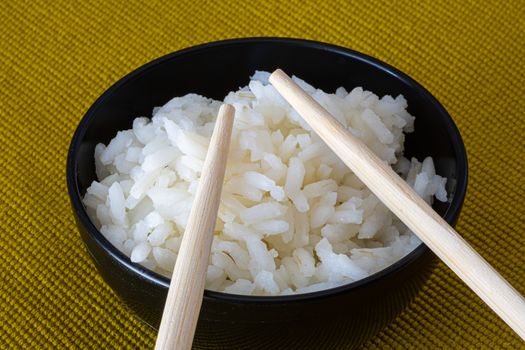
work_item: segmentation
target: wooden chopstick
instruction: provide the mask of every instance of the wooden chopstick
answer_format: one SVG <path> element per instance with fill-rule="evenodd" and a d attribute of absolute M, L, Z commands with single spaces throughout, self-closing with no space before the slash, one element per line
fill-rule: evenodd
<path fill-rule="evenodd" d="M 444 220 L 401 178 L 386 164 L 379 158 L 361 141 L 353 135 L 326 110 L 282 71 L 278 68 L 270 77 L 270 82 L 336 154 L 398 218 L 402 221 L 486 303 L 525 341 L 525 299 Z"/>
<path fill-rule="evenodd" d="M 234 117 L 234 107 L 226 104 L 221 106 L 205 160 L 197 190 L 174 269 L 157 338 L 155 349 L 191 349 L 196 326 L 202 301 L 209 258 L 222 188 Z"/>

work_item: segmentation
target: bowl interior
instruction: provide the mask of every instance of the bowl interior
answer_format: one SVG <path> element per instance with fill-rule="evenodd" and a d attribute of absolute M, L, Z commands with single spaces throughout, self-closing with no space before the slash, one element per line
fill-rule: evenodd
<path fill-rule="evenodd" d="M 456 219 L 465 193 L 466 183 L 466 156 L 459 133 L 445 110 L 424 88 L 402 73 L 370 57 L 345 49 L 329 45 L 299 40 L 281 39 L 245 39 L 208 44 L 178 52 L 161 58 L 138 69 L 119 81 L 98 100 L 87 113 L 76 132 L 71 146 L 68 167 L 77 190 L 70 194 L 76 203 L 96 177 L 94 165 L 94 148 L 97 143 L 107 144 L 115 135 L 117 131 L 131 128 L 133 119 L 140 116 L 151 117 L 153 107 L 161 106 L 174 97 L 190 93 L 195 93 L 216 99 L 222 100 L 228 92 L 246 85 L 255 70 L 272 71 L 277 68 L 281 68 L 290 75 L 296 75 L 316 87 L 333 93 L 337 87 L 343 86 L 348 90 L 360 85 L 380 96 L 387 94 L 394 96 L 401 94 L 408 100 L 408 111 L 416 117 L 415 133 L 408 134 L 405 144 L 405 157 L 416 156 L 420 161 L 426 156 L 433 156 L 438 174 L 448 178 L 449 198 L 453 199 L 451 203 L 435 202 L 434 209 L 451 223 Z"/>

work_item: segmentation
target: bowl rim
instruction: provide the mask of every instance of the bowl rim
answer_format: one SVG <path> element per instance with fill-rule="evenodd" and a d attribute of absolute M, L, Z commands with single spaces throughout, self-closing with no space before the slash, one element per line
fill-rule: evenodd
<path fill-rule="evenodd" d="M 466 150 L 458 129 L 447 111 L 427 89 L 403 72 L 373 57 L 344 47 L 312 40 L 282 37 L 251 37 L 214 41 L 182 49 L 157 58 L 135 69 L 117 81 L 108 89 L 100 95 L 83 116 L 74 133 L 69 147 L 66 168 L 66 179 L 71 205 L 78 219 L 92 238 L 115 260 L 126 268 L 144 279 L 167 289 L 171 280 L 136 263 L 131 262 L 130 258 L 113 246 L 100 232 L 91 221 L 82 202 L 77 179 L 77 164 L 79 147 L 96 112 L 115 91 L 127 84 L 153 67 L 178 57 L 217 47 L 240 46 L 247 44 L 273 44 L 297 46 L 326 51 L 354 59 L 373 66 L 403 82 L 411 88 L 417 90 L 419 95 L 441 115 L 447 132 L 452 141 L 452 146 L 457 158 L 456 174 L 457 178 L 455 193 L 443 217 L 451 225 L 457 218 L 466 194 L 468 178 L 468 164 Z M 203 298 L 238 303 L 270 303 L 274 304 L 289 303 L 320 299 L 334 296 L 356 290 L 379 280 L 388 275 L 397 271 L 410 264 L 424 254 L 430 251 L 424 243 L 420 243 L 415 249 L 396 262 L 377 272 L 363 279 L 332 288 L 309 293 L 273 296 L 263 296 L 241 295 L 205 290 Z"/>

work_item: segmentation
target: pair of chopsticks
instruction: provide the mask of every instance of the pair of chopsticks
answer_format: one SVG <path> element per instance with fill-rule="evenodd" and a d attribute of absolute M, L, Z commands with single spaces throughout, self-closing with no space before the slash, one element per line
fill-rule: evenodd
<path fill-rule="evenodd" d="M 278 68 L 270 77 L 270 82 L 335 153 L 388 208 L 402 221 L 488 305 L 525 341 L 525 299 L 489 264 L 401 178 L 360 140 L 354 136 L 326 110 Z M 234 107 L 224 104 L 220 109 L 204 165 L 199 185 L 173 273 L 155 349 L 191 349 L 192 342 L 203 297 L 205 280 L 214 228 L 216 220 L 233 123 Z"/>

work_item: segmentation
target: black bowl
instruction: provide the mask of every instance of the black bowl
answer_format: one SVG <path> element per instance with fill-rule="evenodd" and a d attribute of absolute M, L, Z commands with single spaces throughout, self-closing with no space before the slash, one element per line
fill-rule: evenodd
<path fill-rule="evenodd" d="M 438 173 L 448 178 L 448 190 L 451 195 L 450 203 L 435 203 L 434 208 L 449 224 L 454 224 L 459 215 L 467 187 L 467 164 L 466 153 L 459 132 L 447 112 L 429 92 L 405 74 L 375 59 L 348 49 L 322 43 L 295 39 L 256 38 L 215 42 L 179 51 L 160 58 L 137 69 L 116 83 L 97 100 L 81 121 L 72 139 L 67 162 L 67 182 L 73 210 L 80 233 L 95 264 L 104 279 L 131 309 L 143 320 L 154 327 L 158 326 L 169 284 L 169 280 L 134 263 L 110 244 L 91 222 L 81 201 L 86 189 L 95 178 L 94 148 L 97 143 L 107 143 L 120 130 L 130 128 L 135 117 L 151 115 L 152 108 L 166 103 L 170 98 L 192 92 L 221 100 L 226 93 L 247 84 L 255 70 L 272 71 L 277 68 L 300 77 L 317 87 L 331 92 L 341 85 L 349 88 L 361 86 L 380 95 L 404 95 L 408 102 L 408 111 L 416 117 L 416 132 L 408 135 L 405 145 L 407 156 L 423 157 L 433 156 Z M 264 297 L 230 295 L 206 290 L 194 343 L 201 348 L 303 348 L 340 345 L 355 347 L 379 331 L 410 303 L 432 270 L 436 257 L 422 244 L 411 253 L 393 265 L 363 280 L 329 290 L 294 296 Z"/>

